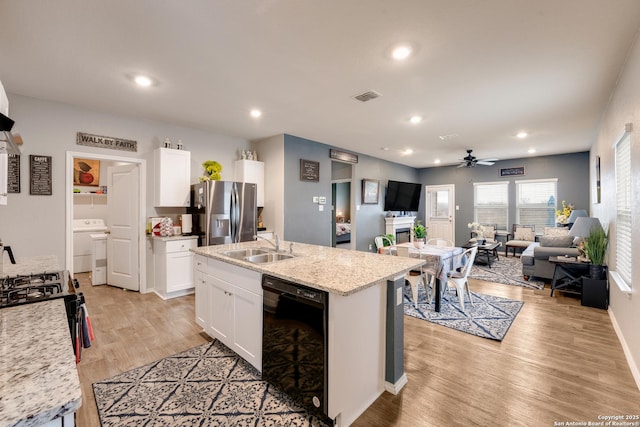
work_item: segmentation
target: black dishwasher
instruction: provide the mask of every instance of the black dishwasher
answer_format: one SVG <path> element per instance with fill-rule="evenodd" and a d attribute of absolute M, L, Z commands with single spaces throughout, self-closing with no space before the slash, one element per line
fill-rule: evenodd
<path fill-rule="evenodd" d="M 327 412 L 328 401 L 327 340 L 327 314 L 328 296 L 326 292 L 314 289 L 273 277 L 264 275 L 262 280 L 263 296 L 263 331 L 262 378 L 280 389 L 312 413 L 326 421 L 330 421 Z"/>

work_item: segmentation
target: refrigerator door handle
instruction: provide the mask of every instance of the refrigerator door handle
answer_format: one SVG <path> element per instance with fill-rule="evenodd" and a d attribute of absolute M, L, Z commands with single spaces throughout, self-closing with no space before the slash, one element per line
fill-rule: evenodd
<path fill-rule="evenodd" d="M 230 210 L 230 215 L 231 239 L 232 243 L 237 243 L 238 239 L 237 220 L 237 208 L 238 204 L 237 195 L 235 184 L 233 184 L 231 188 L 231 192 L 230 193 L 231 197 Z"/>
<path fill-rule="evenodd" d="M 242 190 L 240 193 L 240 200 L 238 200 L 239 209 L 236 210 L 238 215 L 236 220 L 237 222 L 237 238 L 236 242 L 240 242 L 244 231 L 243 226 L 244 213 L 245 205 L 244 207 L 245 186 L 245 182 L 240 184 L 235 184 L 236 192 L 238 198 L 237 185 L 242 185 Z"/>

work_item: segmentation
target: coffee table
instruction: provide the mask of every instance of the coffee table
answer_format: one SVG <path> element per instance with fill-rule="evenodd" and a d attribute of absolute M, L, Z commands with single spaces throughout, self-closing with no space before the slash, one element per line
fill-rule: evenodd
<path fill-rule="evenodd" d="M 478 245 L 477 242 L 469 242 L 461 247 L 468 249 L 477 246 L 478 250 L 475 260 L 475 263 L 479 261 L 484 263 L 485 261 L 489 268 L 491 268 L 491 262 L 492 258 L 499 259 L 497 248 L 501 246 L 501 242 L 494 242 L 486 243 L 483 245 Z"/>

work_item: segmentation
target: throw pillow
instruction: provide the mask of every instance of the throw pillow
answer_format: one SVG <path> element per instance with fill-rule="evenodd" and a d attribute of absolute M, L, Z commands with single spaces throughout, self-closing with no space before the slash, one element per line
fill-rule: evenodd
<path fill-rule="evenodd" d="M 493 241 L 495 240 L 496 230 L 491 226 L 484 226 L 483 231 L 484 239 Z"/>
<path fill-rule="evenodd" d="M 547 236 L 564 236 L 568 235 L 569 231 L 569 227 L 545 227 L 544 231 L 544 235 Z"/>
<path fill-rule="evenodd" d="M 541 236 L 540 239 L 540 247 L 571 247 L 574 239 L 573 236 Z"/>
<path fill-rule="evenodd" d="M 529 228 L 523 227 L 521 228 L 517 227 L 514 233 L 514 238 L 515 240 L 519 240 L 534 241 L 535 239 L 535 234 L 533 230 Z"/>

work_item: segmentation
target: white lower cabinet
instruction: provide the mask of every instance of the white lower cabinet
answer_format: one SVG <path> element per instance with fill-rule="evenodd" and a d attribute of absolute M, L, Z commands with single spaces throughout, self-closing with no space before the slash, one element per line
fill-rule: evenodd
<path fill-rule="evenodd" d="M 194 254 L 189 250 L 197 248 L 197 239 L 189 239 L 165 241 L 158 239 L 154 241 L 155 287 L 155 291 L 164 299 L 185 295 L 185 294 L 192 293 L 194 286 L 193 264 Z"/>
<path fill-rule="evenodd" d="M 260 371 L 262 370 L 262 299 L 261 274 L 247 269 L 197 255 L 194 262 L 196 281 L 196 292 L 195 299 L 196 323 L 203 327 L 208 335 L 219 340 Z"/>

